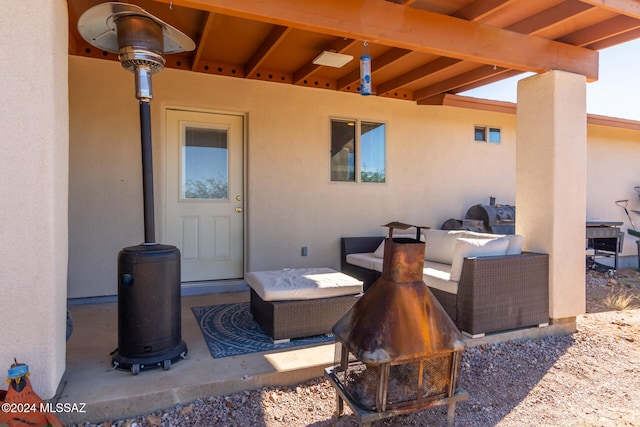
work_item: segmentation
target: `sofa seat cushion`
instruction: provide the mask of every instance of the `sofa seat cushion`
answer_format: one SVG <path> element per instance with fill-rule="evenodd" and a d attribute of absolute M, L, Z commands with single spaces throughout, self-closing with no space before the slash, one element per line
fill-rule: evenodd
<path fill-rule="evenodd" d="M 375 256 L 373 252 L 371 253 L 360 253 L 350 254 L 346 255 L 346 262 L 353 265 L 371 270 L 374 270 L 380 272 L 382 271 L 383 259 Z"/>
<path fill-rule="evenodd" d="M 373 262 L 376 258 L 373 252 L 369 253 L 355 253 L 346 255 L 346 262 L 353 265 L 372 270 L 373 268 Z"/>
<path fill-rule="evenodd" d="M 427 286 L 452 294 L 457 294 L 458 288 L 458 283 L 450 280 L 451 265 L 449 264 L 438 263 L 430 261 L 425 261 L 423 272 L 423 280 Z"/>
<path fill-rule="evenodd" d="M 469 257 L 477 257 L 500 256 L 505 255 L 509 242 L 505 237 L 491 239 L 481 239 L 459 238 L 456 241 L 456 245 L 451 269 L 450 280 L 458 282 L 460 279 L 464 258 Z"/>

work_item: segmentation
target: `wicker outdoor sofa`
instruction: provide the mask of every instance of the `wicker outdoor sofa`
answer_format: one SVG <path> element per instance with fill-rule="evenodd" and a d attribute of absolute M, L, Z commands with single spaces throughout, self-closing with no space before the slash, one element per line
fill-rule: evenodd
<path fill-rule="evenodd" d="M 442 230 L 427 230 L 422 237 L 426 241 L 424 279 L 429 288 L 458 327 L 466 336 L 477 337 L 490 333 L 534 326 L 548 325 L 549 317 L 548 254 L 515 251 L 512 255 L 495 241 L 506 236 L 471 233 L 449 232 Z M 365 292 L 379 277 L 382 270 L 381 247 L 384 237 L 345 237 L 341 239 L 341 272 L 363 281 Z M 458 277 L 451 267 L 440 259 L 434 262 L 427 259 L 429 252 L 448 251 L 460 251 L 460 247 L 477 245 L 482 247 L 487 241 L 494 249 L 471 250 L 472 256 L 461 256 L 458 280 L 450 280 Z M 516 236 L 507 236 L 512 240 Z"/>

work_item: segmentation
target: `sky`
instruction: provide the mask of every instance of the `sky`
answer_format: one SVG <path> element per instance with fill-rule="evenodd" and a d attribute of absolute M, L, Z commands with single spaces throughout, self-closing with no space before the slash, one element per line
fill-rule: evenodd
<path fill-rule="evenodd" d="M 599 81 L 587 83 L 587 113 L 636 120 L 640 121 L 640 39 L 599 51 Z M 517 80 L 532 74 L 524 74 L 459 94 L 461 95 L 503 101 L 516 102 L 517 94 Z"/>

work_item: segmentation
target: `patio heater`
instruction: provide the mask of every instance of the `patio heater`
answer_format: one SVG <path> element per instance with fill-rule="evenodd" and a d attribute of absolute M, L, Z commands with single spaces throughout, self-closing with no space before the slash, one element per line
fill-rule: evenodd
<path fill-rule="evenodd" d="M 122 249 L 118 256 L 118 347 L 111 357 L 114 368 L 138 374 L 142 370 L 161 367 L 166 370 L 186 355 L 187 347 L 181 339 L 180 274 L 180 252 L 175 246 L 160 244 L 155 241 L 152 148 L 150 116 L 150 102 L 152 98 L 151 75 L 163 70 L 165 62 L 163 54 L 194 50 L 195 43 L 186 35 L 135 5 L 116 2 L 110 2 L 97 5 L 87 10 L 78 20 L 78 30 L 86 41 L 97 48 L 117 54 L 123 68 L 134 73 L 136 96 L 139 101 L 142 156 L 144 224 L 144 243 Z"/>

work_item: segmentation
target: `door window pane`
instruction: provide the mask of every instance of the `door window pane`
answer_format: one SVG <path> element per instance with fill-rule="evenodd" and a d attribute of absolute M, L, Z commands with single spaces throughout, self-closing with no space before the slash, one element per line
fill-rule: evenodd
<path fill-rule="evenodd" d="M 226 129 L 212 129 L 192 127 L 186 127 L 185 132 L 185 140 L 182 149 L 182 172 L 181 195 L 183 199 L 197 199 L 220 200 L 228 199 L 228 142 Z"/>
<path fill-rule="evenodd" d="M 361 122 L 360 152 L 360 168 L 361 182 L 368 182 L 385 183 L 385 124 L 381 123 Z"/>
<path fill-rule="evenodd" d="M 355 122 L 348 120 L 331 120 L 331 181 L 355 181 Z"/>

